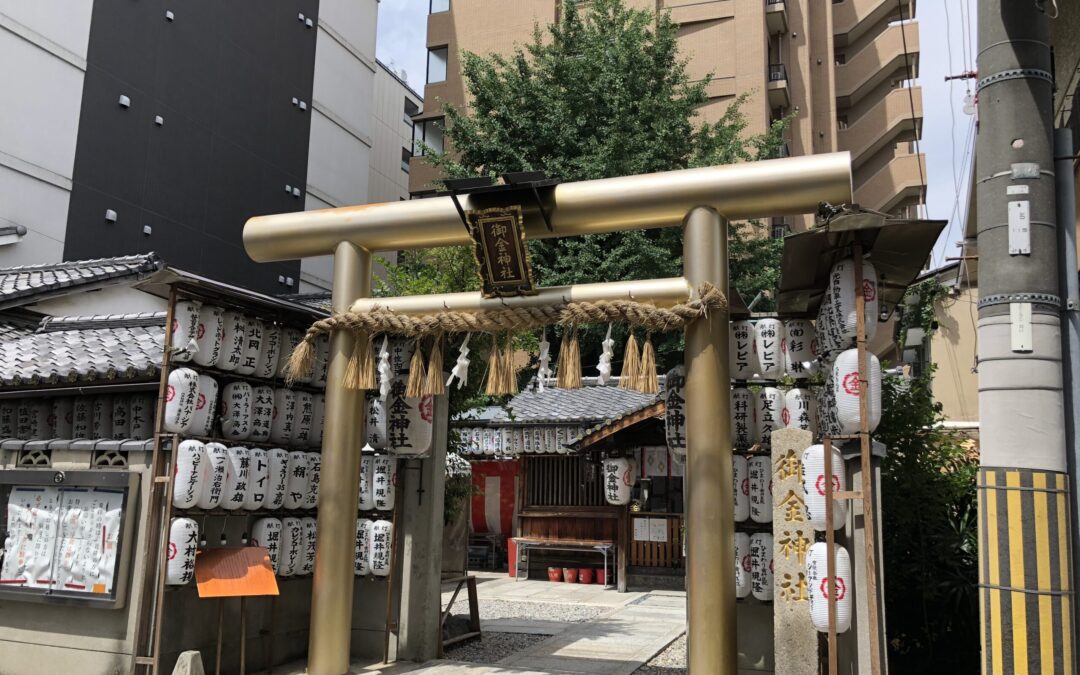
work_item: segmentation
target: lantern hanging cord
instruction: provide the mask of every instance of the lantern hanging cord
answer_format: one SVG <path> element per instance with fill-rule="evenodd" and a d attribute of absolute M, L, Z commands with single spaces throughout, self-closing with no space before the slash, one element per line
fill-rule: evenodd
<path fill-rule="evenodd" d="M 705 281 L 700 287 L 697 299 L 665 308 L 630 300 L 583 301 L 528 308 L 509 308 L 477 312 L 446 311 L 420 316 L 408 316 L 377 306 L 367 313 L 345 312 L 314 322 L 289 359 L 289 378 L 298 377 L 310 372 L 314 357 L 314 342 L 320 335 L 342 330 L 369 337 L 378 334 L 390 334 L 413 338 L 439 334 L 484 332 L 497 333 L 521 331 L 556 325 L 619 322 L 657 332 L 668 332 L 684 328 L 687 324 L 705 316 L 712 310 L 725 310 L 728 306 L 727 297 L 715 286 Z"/>

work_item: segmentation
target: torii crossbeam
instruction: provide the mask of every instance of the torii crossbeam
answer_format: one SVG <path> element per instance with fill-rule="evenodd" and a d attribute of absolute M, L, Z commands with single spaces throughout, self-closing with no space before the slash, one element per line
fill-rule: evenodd
<path fill-rule="evenodd" d="M 515 307 L 585 297 L 591 300 L 640 299 L 665 307 L 687 300 L 705 281 L 728 293 L 728 223 L 732 220 L 814 212 L 820 202 L 847 203 L 852 200 L 851 158 L 844 152 L 562 184 L 555 187 L 548 211 L 550 230 L 535 202 L 521 204 L 527 238 L 545 238 L 675 226 L 684 227 L 684 279 L 602 283 L 543 290 L 537 295 L 484 301 L 478 293 L 379 299 L 401 313 L 418 315 L 443 310 L 450 301 L 460 311 L 482 311 L 491 305 Z M 687 326 L 686 337 L 688 455 L 686 472 L 688 656 L 690 672 L 735 675 L 737 656 L 735 621 L 734 544 L 727 311 L 718 311 Z M 247 252 L 255 261 L 264 262 L 334 254 L 332 309 L 336 313 L 370 307 L 372 252 L 472 244 L 450 196 L 257 217 L 246 222 L 243 237 Z M 353 554 L 364 418 L 360 411 L 364 393 L 345 388 L 343 381 L 355 338 L 339 330 L 332 335 L 326 398 L 326 418 L 307 671 L 313 675 L 341 675 L 349 671 L 353 576 Z M 463 209 L 470 209 L 470 197 L 462 198 Z"/>

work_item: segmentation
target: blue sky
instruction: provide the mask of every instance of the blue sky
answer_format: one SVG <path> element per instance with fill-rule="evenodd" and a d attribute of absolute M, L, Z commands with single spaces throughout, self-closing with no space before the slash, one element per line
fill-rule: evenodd
<path fill-rule="evenodd" d="M 945 256 L 958 255 L 954 243 L 962 238 L 962 219 L 966 214 L 967 172 L 971 162 L 970 149 L 973 142 L 972 116 L 963 113 L 965 93 L 974 91 L 974 82 L 969 80 L 945 82 L 943 77 L 974 68 L 975 28 L 975 0 L 925 0 L 917 5 L 917 17 L 920 34 L 921 56 L 919 84 L 923 89 L 924 127 L 919 149 L 927 156 L 928 189 L 926 217 L 951 221 L 934 252 L 934 266 L 943 265 Z M 380 0 L 377 47 L 378 57 L 397 71 L 404 70 L 412 87 L 422 94 L 426 69 L 425 31 L 428 0 Z M 959 200 L 955 187 L 958 182 L 960 187 Z"/>

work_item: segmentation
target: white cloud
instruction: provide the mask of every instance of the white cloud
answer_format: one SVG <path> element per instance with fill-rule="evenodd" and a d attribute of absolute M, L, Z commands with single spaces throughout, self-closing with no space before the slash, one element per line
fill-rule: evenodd
<path fill-rule="evenodd" d="M 422 94 L 426 75 L 426 29 L 429 0 L 380 0 L 378 12 L 378 24 L 376 50 L 379 59 L 400 74 L 401 69 L 406 72 L 406 80 L 415 91 Z"/>

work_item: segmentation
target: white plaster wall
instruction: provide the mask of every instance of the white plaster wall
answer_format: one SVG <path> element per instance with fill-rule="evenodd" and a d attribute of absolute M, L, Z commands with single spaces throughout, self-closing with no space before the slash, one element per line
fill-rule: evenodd
<path fill-rule="evenodd" d="M 0 0 L 0 65 L 0 89 L 3 93 L 3 112 L 0 116 L 0 226 L 21 225 L 29 231 L 21 241 L 0 247 L 0 266 L 61 261 L 75 152 L 93 0 Z"/>
<path fill-rule="evenodd" d="M 87 292 L 78 292 L 52 299 L 30 306 L 32 310 L 51 316 L 92 316 L 116 314 L 128 314 L 150 312 L 164 312 L 167 308 L 167 300 L 121 284 Z"/>

